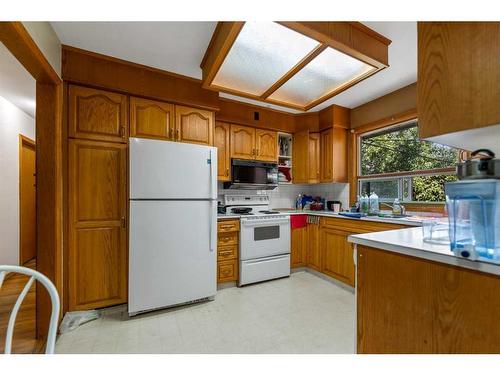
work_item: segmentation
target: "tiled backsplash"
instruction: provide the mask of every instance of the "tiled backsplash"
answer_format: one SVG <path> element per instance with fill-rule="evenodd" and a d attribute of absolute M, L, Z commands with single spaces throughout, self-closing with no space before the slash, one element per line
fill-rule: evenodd
<path fill-rule="evenodd" d="M 265 194 L 269 195 L 271 208 L 294 208 L 296 199 L 299 194 L 304 194 L 323 197 L 327 200 L 338 200 L 342 202 L 342 208 L 344 209 L 348 207 L 349 195 L 349 186 L 347 183 L 343 183 L 307 184 L 302 184 L 280 185 L 274 190 L 266 191 L 244 190 L 224 190 L 222 183 L 218 183 L 218 190 L 219 200 L 221 200 L 223 194 L 231 194 L 235 195 L 242 194 Z"/>

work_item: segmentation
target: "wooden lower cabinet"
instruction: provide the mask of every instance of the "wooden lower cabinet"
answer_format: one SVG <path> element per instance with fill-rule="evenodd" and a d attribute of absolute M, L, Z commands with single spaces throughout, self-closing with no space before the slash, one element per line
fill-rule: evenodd
<path fill-rule="evenodd" d="M 357 353 L 393 354 L 408 353 L 412 354 L 437 353 L 500 353 L 500 325 L 497 320 L 500 315 L 500 277 L 467 269 L 372 248 L 358 245 L 357 250 Z"/>
<path fill-rule="evenodd" d="M 321 271 L 321 264 L 320 241 L 320 227 L 319 223 L 307 223 L 307 266 L 317 271 Z"/>
<path fill-rule="evenodd" d="M 307 226 L 305 226 L 301 228 L 296 228 L 291 230 L 291 252 L 290 256 L 291 260 L 291 268 L 307 266 L 307 253 L 308 237 Z"/>
<path fill-rule="evenodd" d="M 126 302 L 127 298 L 127 150 L 126 144 L 71 139 L 69 143 L 69 177 L 68 186 L 69 204 L 68 208 L 69 218 L 68 278 L 69 311 L 99 308 Z"/>
<path fill-rule="evenodd" d="M 321 263 L 321 272 L 338 279 L 354 287 L 355 273 L 355 269 L 353 257 L 353 247 L 347 240 L 347 238 L 351 233 L 325 226 L 322 226 L 320 237 L 320 251 L 322 260 Z"/>
<path fill-rule="evenodd" d="M 219 220 L 218 225 L 218 236 L 217 259 L 217 283 L 230 282 L 234 282 L 238 280 L 239 274 L 239 266 L 238 262 L 239 250 L 239 220 Z"/>

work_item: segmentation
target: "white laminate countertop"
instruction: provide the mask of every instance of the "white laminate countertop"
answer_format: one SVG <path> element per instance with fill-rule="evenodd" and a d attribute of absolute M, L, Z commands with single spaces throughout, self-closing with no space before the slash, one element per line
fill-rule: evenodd
<path fill-rule="evenodd" d="M 280 215 L 309 215 L 316 216 L 331 217 L 349 220 L 366 221 L 385 223 L 397 224 L 411 226 L 422 226 L 422 220 L 415 220 L 404 218 L 399 219 L 397 218 L 384 218 L 373 216 L 369 216 L 361 218 L 355 218 L 343 216 L 333 212 L 329 211 L 322 211 L 300 210 L 290 210 L 276 209 L 276 211 L 280 211 Z M 228 214 L 218 214 L 218 219 L 236 219 L 246 215 Z"/>
<path fill-rule="evenodd" d="M 397 230 L 351 235 L 347 238 L 349 242 L 397 253 L 403 254 L 460 267 L 466 268 L 491 274 L 500 275 L 500 265 L 481 261 L 472 261 L 467 259 L 456 257 L 451 251 L 449 245 L 441 245 L 424 242 L 421 228 L 406 228 Z"/>

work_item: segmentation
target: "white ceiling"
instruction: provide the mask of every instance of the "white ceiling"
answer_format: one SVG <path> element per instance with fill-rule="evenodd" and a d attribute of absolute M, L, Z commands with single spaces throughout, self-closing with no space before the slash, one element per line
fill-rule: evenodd
<path fill-rule="evenodd" d="M 28 72 L 10 52 L 1 41 L 0 44 L 0 95 L 32 117 L 35 118 L 36 83 L 35 79 Z"/>
<path fill-rule="evenodd" d="M 202 78 L 201 70 L 199 66 L 217 22 L 52 22 L 53 27 L 62 43 L 80 48 L 196 78 Z M 417 29 L 416 22 L 363 22 L 364 24 L 392 40 L 389 50 L 389 61 L 390 67 L 365 80 L 311 110 L 316 111 L 332 104 L 353 108 L 412 83 L 417 80 Z M 220 97 L 226 97 L 267 107 L 275 108 L 294 113 L 298 111 L 231 95 L 221 93 Z"/>

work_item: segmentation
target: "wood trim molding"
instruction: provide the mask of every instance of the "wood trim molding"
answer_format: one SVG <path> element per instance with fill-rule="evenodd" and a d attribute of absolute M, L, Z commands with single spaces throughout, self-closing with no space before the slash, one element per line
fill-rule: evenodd
<path fill-rule="evenodd" d="M 18 155 L 19 161 L 18 165 L 19 175 L 19 182 L 18 186 L 19 196 L 19 256 L 19 265 L 24 265 L 23 261 L 25 258 L 23 255 L 23 251 L 22 240 L 23 236 L 22 213 L 22 204 L 23 200 L 22 187 L 22 173 L 24 163 L 23 148 L 25 144 L 35 150 L 35 156 L 36 154 L 36 145 L 35 141 L 22 134 L 19 134 L 19 144 Z M 36 226 L 35 228 L 35 248 L 36 246 Z M 36 184 L 36 173 L 35 175 L 35 186 Z M 35 218 L 36 216 L 36 211 L 35 212 Z M 36 205 L 34 209 L 36 210 Z M 36 248 L 35 253 L 36 255 Z M 36 155 L 35 158 L 36 161 Z"/>
<path fill-rule="evenodd" d="M 212 110 L 218 110 L 219 97 L 217 92 L 202 88 L 200 80 L 195 79 L 154 68 L 76 48 L 63 45 L 62 50 L 62 75 L 64 80 L 73 83 L 95 88 L 108 90 L 154 100 L 167 101 L 177 104 Z"/>
<path fill-rule="evenodd" d="M 0 40 L 29 73 L 40 83 L 48 83 L 57 84 L 61 83 L 61 79 L 52 67 L 21 22 L 0 22 Z"/>
<path fill-rule="evenodd" d="M 370 123 L 365 124 L 361 126 L 351 129 L 351 133 L 359 135 L 369 132 L 377 130 L 400 123 L 414 119 L 418 118 L 417 108 L 414 108 L 407 111 L 402 112 L 391 116 L 380 119 Z"/>

